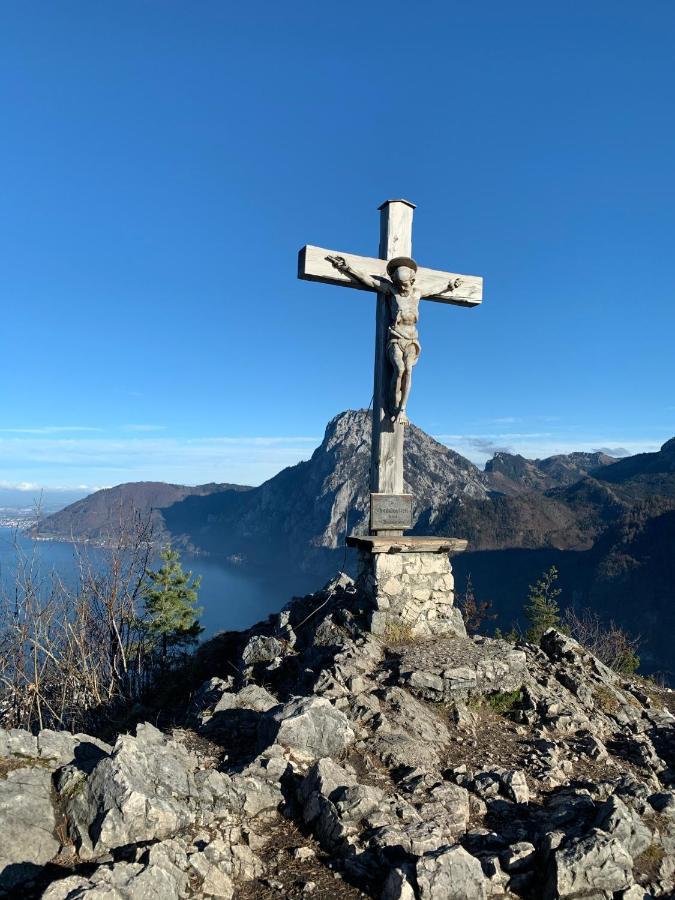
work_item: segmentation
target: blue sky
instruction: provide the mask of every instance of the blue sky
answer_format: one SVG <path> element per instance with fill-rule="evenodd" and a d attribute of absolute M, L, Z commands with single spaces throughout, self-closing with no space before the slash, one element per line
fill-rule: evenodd
<path fill-rule="evenodd" d="M 506 3 L 344 3 L 123 2 L 61 2 L 0 5 L 0 299 L 2 314 L 0 361 L 0 486 L 96 487 L 136 479 L 258 482 L 312 452 L 329 418 L 342 409 L 368 405 L 372 393 L 373 295 L 296 281 L 296 253 L 305 242 L 375 256 L 380 202 L 401 195 L 416 203 L 413 253 L 422 265 L 485 276 L 485 304 L 475 311 L 424 303 L 419 327 L 423 349 L 408 410 L 414 422 L 480 463 L 497 447 L 540 456 L 578 448 L 654 449 L 675 433 L 675 393 L 673 389 L 675 170 L 674 87 L 675 6 L 670 2 Z"/>

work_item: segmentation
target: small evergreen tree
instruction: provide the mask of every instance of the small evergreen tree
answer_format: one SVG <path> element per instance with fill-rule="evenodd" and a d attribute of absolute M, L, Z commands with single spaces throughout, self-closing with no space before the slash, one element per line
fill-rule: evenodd
<path fill-rule="evenodd" d="M 544 632 L 549 628 L 558 626 L 560 622 L 560 610 L 557 599 L 561 593 L 561 589 L 557 587 L 558 571 L 554 565 L 533 584 L 529 586 L 529 594 L 524 610 L 524 614 L 530 625 L 526 632 L 526 639 L 532 643 L 539 643 Z"/>
<path fill-rule="evenodd" d="M 196 604 L 201 578 L 192 578 L 192 572 L 184 572 L 180 562 L 180 554 L 168 544 L 159 553 L 162 564 L 156 571 L 146 570 L 146 583 L 143 591 L 144 607 L 144 629 L 162 668 L 166 668 L 170 657 L 195 644 L 200 633 L 204 630 L 198 621 L 202 611 Z"/>
<path fill-rule="evenodd" d="M 623 675 L 630 676 L 635 674 L 639 667 L 641 662 L 640 658 L 633 649 L 628 649 L 620 659 L 616 663 L 614 667 L 616 671 Z"/>

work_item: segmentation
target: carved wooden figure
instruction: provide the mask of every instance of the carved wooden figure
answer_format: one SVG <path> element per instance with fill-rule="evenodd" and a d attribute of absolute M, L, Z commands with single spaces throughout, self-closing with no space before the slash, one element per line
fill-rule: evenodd
<path fill-rule="evenodd" d="M 467 307 L 477 306 L 482 300 L 483 278 L 421 268 L 412 258 L 412 223 L 414 204 L 404 200 L 389 200 L 380 207 L 381 217 L 379 259 L 359 256 L 307 245 L 299 253 L 298 278 L 378 292 L 377 305 L 370 491 L 379 494 L 403 494 L 403 443 L 404 427 L 407 422 L 406 408 L 412 382 L 412 371 L 419 358 L 420 346 L 417 328 L 420 300 L 425 299 Z M 401 534 L 400 529 L 370 529 L 377 534 Z"/>

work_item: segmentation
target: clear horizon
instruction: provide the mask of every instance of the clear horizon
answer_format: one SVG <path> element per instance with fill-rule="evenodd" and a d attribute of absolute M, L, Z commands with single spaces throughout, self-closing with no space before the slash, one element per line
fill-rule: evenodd
<path fill-rule="evenodd" d="M 527 0 L 513 8 L 491 0 L 476 7 L 428 1 L 415 12 L 420 28 L 400 27 L 411 15 L 405 3 L 341 4 L 340 12 L 312 4 L 231 6 L 208 0 L 196 7 L 170 0 L 160 6 L 121 0 L 111 8 L 72 0 L 57 6 L 8 6 L 0 35 L 0 108 L 3 116 L 0 286 L 4 341 L 1 359 L 0 490 L 88 490 L 132 480 L 259 483 L 311 454 L 336 410 L 368 406 L 372 389 L 374 302 L 371 295 L 296 280 L 296 252 L 306 242 L 372 256 L 377 251 L 379 203 L 401 195 L 416 203 L 412 252 L 422 265 L 485 276 L 485 301 L 473 311 L 424 302 L 419 325 L 422 348 L 408 411 L 412 422 L 480 465 L 499 448 L 531 458 L 598 448 L 620 455 L 657 449 L 674 434 L 672 238 L 675 227 L 675 124 L 673 120 L 675 7 L 661 0 L 645 5 L 604 0 L 578 8 Z"/>

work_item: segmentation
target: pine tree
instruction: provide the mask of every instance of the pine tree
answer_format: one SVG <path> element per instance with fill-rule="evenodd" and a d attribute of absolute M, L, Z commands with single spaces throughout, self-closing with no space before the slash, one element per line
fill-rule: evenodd
<path fill-rule="evenodd" d="M 530 584 L 528 598 L 524 610 L 525 616 L 530 623 L 530 627 L 526 630 L 526 640 L 538 644 L 542 636 L 547 629 L 558 626 L 560 622 L 560 610 L 557 600 L 562 590 L 556 586 L 558 571 L 554 565 L 531 586 Z"/>
<path fill-rule="evenodd" d="M 144 607 L 144 629 L 162 668 L 166 668 L 170 657 L 194 644 L 203 629 L 199 622 L 202 611 L 196 604 L 201 577 L 193 579 L 192 572 L 184 572 L 180 562 L 180 554 L 168 544 L 159 553 L 162 564 L 158 571 L 146 570 L 146 583 L 143 591 Z"/>

